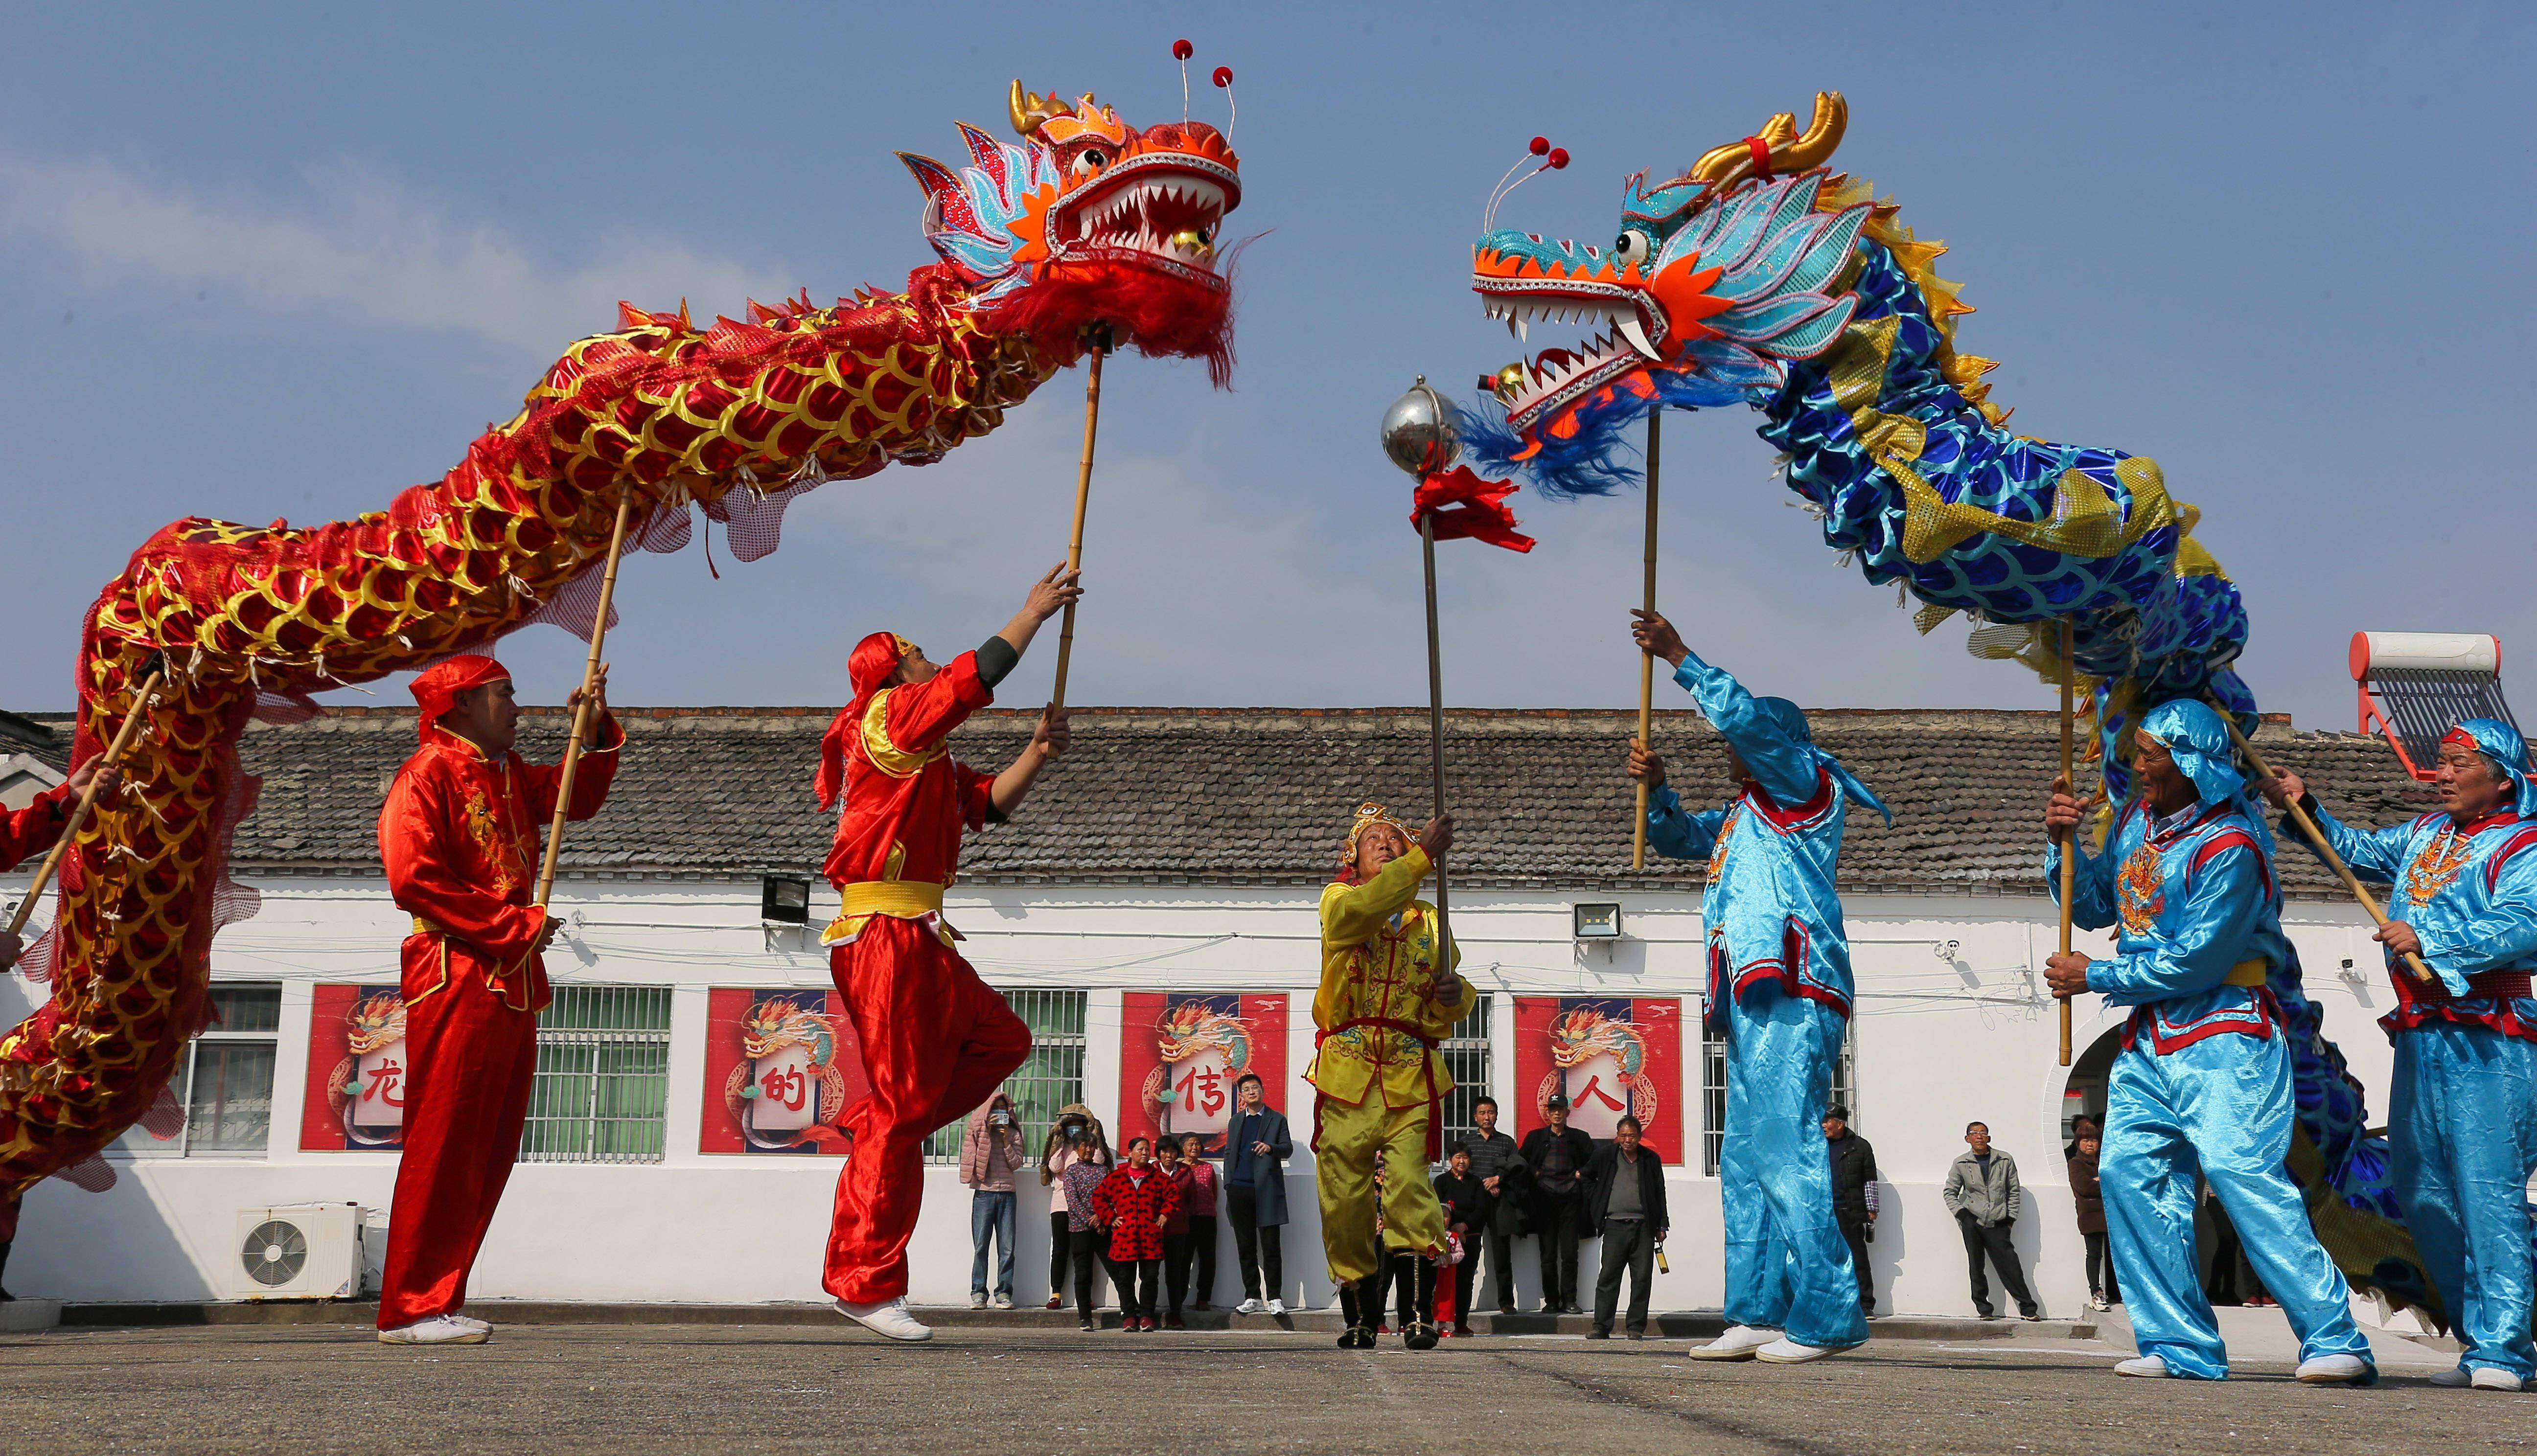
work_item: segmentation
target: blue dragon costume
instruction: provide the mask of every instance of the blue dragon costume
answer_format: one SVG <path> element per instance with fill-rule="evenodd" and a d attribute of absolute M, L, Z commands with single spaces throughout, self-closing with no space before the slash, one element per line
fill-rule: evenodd
<path fill-rule="evenodd" d="M 2057 682 L 2059 623 L 2069 622 L 2110 805 L 2127 798 L 2130 736 L 2145 710 L 2180 697 L 2211 702 L 2252 729 L 2254 698 L 2232 666 L 2245 645 L 2248 621 L 2238 591 L 2192 535 L 2199 513 L 2171 495 L 2158 465 L 2144 457 L 2013 435 L 1983 378 L 1996 362 L 1958 349 L 1959 287 L 1934 272 L 1944 244 L 1916 237 L 1866 182 L 1826 167 L 1848 124 L 1844 98 L 1823 93 L 1803 133 L 1789 114 L 1775 115 L 1759 134 L 1713 150 L 1671 181 L 1627 180 L 1617 239 L 1609 249 L 1508 228 L 1488 230 L 1474 244 L 1473 285 L 1486 312 L 1524 341 L 1535 323 L 1583 322 L 1596 331 L 1579 346 L 1544 348 L 1485 380 L 1503 410 L 1462 414 L 1464 454 L 1476 469 L 1521 473 L 1550 497 L 1608 494 L 1635 481 L 1628 435 L 1653 410 L 1748 406 L 1763 415 L 1758 433 L 1783 451 L 1788 481 L 1834 546 L 1874 584 L 1898 583 L 1923 604 L 1916 621 L 1924 634 L 1959 611 L 1977 619 L 1976 651 L 2020 662 Z M 2267 982 L 2291 1050 L 2299 1120 L 2288 1163 L 2322 1238 L 2354 1285 L 2447 1321 L 2389 1190 L 2386 1138 L 2365 1135 L 2367 1108 L 2285 943 Z"/>

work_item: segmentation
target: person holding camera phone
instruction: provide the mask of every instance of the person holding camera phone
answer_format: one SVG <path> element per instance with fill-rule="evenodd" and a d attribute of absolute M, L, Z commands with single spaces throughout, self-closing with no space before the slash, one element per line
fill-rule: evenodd
<path fill-rule="evenodd" d="M 1065 1173 L 1075 1162 L 1096 1162 L 1106 1174 L 1110 1162 L 1097 1131 L 1097 1122 L 1088 1107 L 1077 1103 L 1064 1106 L 1046 1140 L 1038 1173 L 1040 1183 L 1051 1188 L 1049 1296 L 1045 1307 L 1050 1310 L 1061 1309 L 1073 1267 L 1071 1249 L 1073 1231 Z"/>

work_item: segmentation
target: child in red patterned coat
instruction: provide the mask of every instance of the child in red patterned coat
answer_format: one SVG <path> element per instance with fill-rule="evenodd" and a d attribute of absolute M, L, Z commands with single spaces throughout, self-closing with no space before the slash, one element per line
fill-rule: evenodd
<path fill-rule="evenodd" d="M 1109 1236 L 1108 1254 L 1120 1296 L 1123 1332 L 1156 1330 L 1164 1244 L 1163 1232 L 1179 1202 L 1179 1187 L 1153 1162 L 1151 1139 L 1139 1135 L 1129 1142 L 1127 1162 L 1110 1172 L 1092 1191 L 1092 1219 Z"/>

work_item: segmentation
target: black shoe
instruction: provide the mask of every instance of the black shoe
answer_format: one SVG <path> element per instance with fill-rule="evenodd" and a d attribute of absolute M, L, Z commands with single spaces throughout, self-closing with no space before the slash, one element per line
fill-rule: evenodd
<path fill-rule="evenodd" d="M 1629 1329 L 1625 1338 L 1632 1342 L 1642 1342 L 1646 1337 L 1644 1329 Z"/>
<path fill-rule="evenodd" d="M 1437 1266 L 1429 1259 L 1417 1254 L 1402 1255 L 1410 1267 L 1404 1285 L 1403 1302 L 1409 1306 L 1404 1312 L 1403 1332 L 1405 1348 L 1415 1351 L 1433 1350 L 1440 1341 L 1440 1333 L 1433 1319 Z"/>
<path fill-rule="evenodd" d="M 1503 1316 L 1515 1316 L 1518 1312 L 1518 1307 L 1511 1301 L 1504 1301 L 1498 1308 L 1498 1313 Z"/>
<path fill-rule="evenodd" d="M 1374 1316 L 1365 1306 L 1365 1294 L 1358 1283 L 1341 1283 L 1337 1292 L 1344 1327 L 1335 1344 L 1342 1349 L 1372 1349 L 1376 1343 L 1373 1328 Z"/>
<path fill-rule="evenodd" d="M 1610 1329 L 1598 1327 L 1590 1331 L 1585 1338 L 1592 1340 L 1603 1340 L 1608 1341 L 1611 1337 Z"/>
<path fill-rule="evenodd" d="M 1095 1323 L 1092 1319 L 1086 1318 L 1080 1321 L 1079 1330 L 1083 1332 L 1093 1332 L 1097 1329 Z"/>
<path fill-rule="evenodd" d="M 1555 1316 L 1562 1311 L 1560 1306 L 1550 1300 L 1544 1300 L 1533 1312 L 1537 1314 Z"/>
<path fill-rule="evenodd" d="M 1562 1306 L 1559 1312 L 1566 1314 L 1581 1314 L 1586 1313 L 1578 1303 L 1570 1302 Z"/>

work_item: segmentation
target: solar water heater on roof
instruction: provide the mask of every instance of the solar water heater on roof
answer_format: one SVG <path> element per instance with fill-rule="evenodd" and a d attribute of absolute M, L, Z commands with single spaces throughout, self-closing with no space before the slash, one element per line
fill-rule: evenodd
<path fill-rule="evenodd" d="M 2348 664 L 2358 686 L 2359 732 L 2384 735 L 2414 779 L 2431 781 L 2441 737 L 2461 720 L 2488 717 L 2518 727 L 2500 689 L 2500 640 L 2489 634 L 2360 632 L 2352 638 Z"/>

